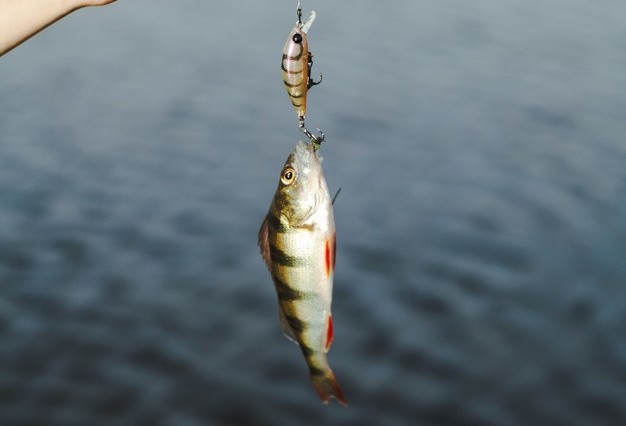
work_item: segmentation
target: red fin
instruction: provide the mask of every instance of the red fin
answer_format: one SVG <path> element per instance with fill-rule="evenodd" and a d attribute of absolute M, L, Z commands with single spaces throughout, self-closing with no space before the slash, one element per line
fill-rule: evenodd
<path fill-rule="evenodd" d="M 329 402 L 331 397 L 337 399 L 338 402 L 345 407 L 349 406 L 340 386 L 335 377 L 333 372 L 329 367 L 325 374 L 320 376 L 312 376 L 312 380 L 316 390 L 325 405 Z"/>
<path fill-rule="evenodd" d="M 333 320 L 331 315 L 329 315 L 328 319 L 327 336 L 325 348 L 325 350 L 327 353 L 332 344 L 334 337 L 334 333 Z"/>
<path fill-rule="evenodd" d="M 329 240 L 326 240 L 325 249 L 325 263 L 327 276 L 331 276 L 330 275 L 332 269 L 332 267 L 331 260 L 332 262 L 331 255 L 331 245 Z"/>

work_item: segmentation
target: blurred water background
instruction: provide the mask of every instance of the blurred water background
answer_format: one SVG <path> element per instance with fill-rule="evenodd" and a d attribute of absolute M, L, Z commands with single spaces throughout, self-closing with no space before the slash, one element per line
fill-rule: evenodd
<path fill-rule="evenodd" d="M 310 32 L 315 74 L 324 73 L 324 82 L 310 91 L 308 125 L 325 131 L 324 167 L 331 191 L 343 188 L 335 206 L 339 248 L 334 299 L 335 341 L 329 357 L 351 407 L 323 406 L 312 388 L 302 356 L 280 333 L 274 288 L 256 247 L 257 230 L 269 206 L 283 162 L 301 135 L 279 74 L 284 40 L 295 21 L 296 2 L 132 0 L 75 13 L 0 59 L 0 424 L 9 425 L 383 425 L 626 425 L 626 56 L 626 3 L 621 0 L 427 1 L 305 1 L 304 10 L 316 9 L 318 17 Z"/>

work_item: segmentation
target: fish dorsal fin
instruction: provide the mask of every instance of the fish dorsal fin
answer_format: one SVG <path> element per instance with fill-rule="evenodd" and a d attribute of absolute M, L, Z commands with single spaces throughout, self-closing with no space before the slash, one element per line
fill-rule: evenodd
<path fill-rule="evenodd" d="M 269 270 L 271 270 L 270 243 L 269 245 L 269 226 L 268 215 L 264 220 L 260 228 L 258 236 L 258 243 L 262 257 L 264 260 Z"/>
<path fill-rule="evenodd" d="M 339 187 L 336 192 L 332 199 L 331 205 L 332 204 L 333 206 L 338 196 L 342 189 L 343 188 Z"/>
<path fill-rule="evenodd" d="M 284 335 L 291 341 L 297 344 L 299 344 L 295 335 L 288 322 L 282 309 L 283 308 L 279 308 L 279 314 L 281 327 Z"/>

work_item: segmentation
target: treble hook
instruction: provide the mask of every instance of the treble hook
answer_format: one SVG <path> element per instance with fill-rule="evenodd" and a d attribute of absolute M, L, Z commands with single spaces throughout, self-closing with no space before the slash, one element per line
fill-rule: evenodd
<path fill-rule="evenodd" d="M 313 55 L 310 51 L 309 53 L 308 62 L 308 72 L 309 76 L 307 86 L 307 90 L 316 85 L 320 84 L 322 81 L 323 77 L 322 73 L 320 73 L 319 80 L 315 81 L 310 77 L 313 64 Z"/>
<path fill-rule="evenodd" d="M 316 137 L 306 128 L 305 123 L 305 117 L 301 115 L 298 116 L 299 120 L 299 127 L 302 132 L 310 139 L 313 145 L 315 150 L 317 150 L 320 148 L 321 144 L 325 140 L 325 136 L 323 132 L 318 128 L 317 130 L 321 136 Z"/>

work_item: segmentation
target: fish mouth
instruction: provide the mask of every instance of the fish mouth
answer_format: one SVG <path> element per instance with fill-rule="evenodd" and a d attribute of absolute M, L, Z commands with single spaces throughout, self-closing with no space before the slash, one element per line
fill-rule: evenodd
<path fill-rule="evenodd" d="M 294 156 L 301 171 L 306 177 L 315 166 L 315 158 L 313 158 L 316 154 L 314 148 L 312 144 L 301 140 L 297 145 L 294 151 L 295 156 Z"/>

